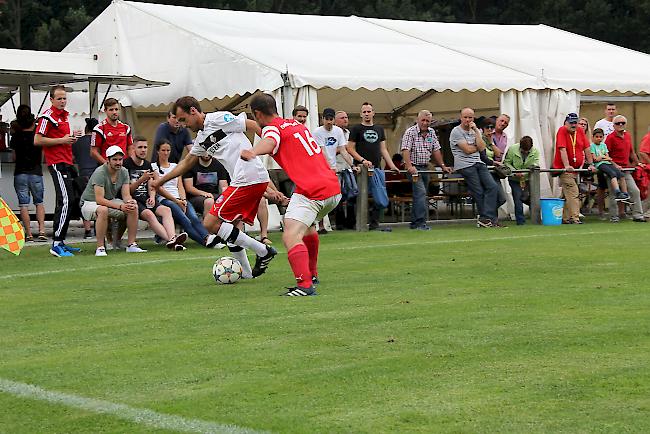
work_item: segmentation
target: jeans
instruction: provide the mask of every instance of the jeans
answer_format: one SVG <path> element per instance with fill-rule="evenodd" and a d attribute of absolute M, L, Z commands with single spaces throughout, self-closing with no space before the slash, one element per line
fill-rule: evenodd
<path fill-rule="evenodd" d="M 525 223 L 525 218 L 523 208 L 523 202 L 522 200 L 523 190 L 519 181 L 508 180 L 512 191 L 512 195 L 514 203 L 514 207 L 516 222 L 519 226 Z"/>
<path fill-rule="evenodd" d="M 14 186 L 20 207 L 27 207 L 30 203 L 30 194 L 33 201 L 34 205 L 43 205 L 43 194 L 44 190 L 43 177 L 42 175 L 27 174 L 18 174 L 14 176 Z"/>
<path fill-rule="evenodd" d="M 495 173 L 492 173 L 492 176 L 498 188 L 497 197 L 497 209 L 506 203 L 507 200 L 505 192 L 502 185 L 501 180 Z"/>
<path fill-rule="evenodd" d="M 412 182 L 413 194 L 413 201 L 410 228 L 416 228 L 425 226 L 428 215 L 428 210 L 427 191 L 431 174 L 421 172 L 428 169 L 428 165 L 415 165 L 419 175 L 416 182 Z M 409 180 L 413 181 L 412 176 L 409 172 L 407 175 Z"/>
<path fill-rule="evenodd" d="M 199 244 L 205 245 L 205 239 L 209 234 L 203 225 L 191 203 L 187 202 L 187 208 L 185 214 L 179 205 L 167 199 L 163 199 L 160 203 L 170 208 L 171 210 L 174 221 L 182 226 L 184 231 L 187 232 L 189 237 Z"/>
<path fill-rule="evenodd" d="M 458 170 L 465 180 L 468 190 L 475 200 L 480 217 L 484 219 L 488 219 L 493 222 L 497 222 L 497 210 L 498 186 L 492 177 L 485 164 L 481 163 L 475 163 L 474 165 Z"/>

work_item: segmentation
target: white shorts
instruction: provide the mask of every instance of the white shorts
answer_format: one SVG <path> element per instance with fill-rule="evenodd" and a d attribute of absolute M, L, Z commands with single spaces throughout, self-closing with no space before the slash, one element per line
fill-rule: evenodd
<path fill-rule="evenodd" d="M 95 202 L 85 201 L 81 208 L 81 213 L 84 220 L 93 221 L 97 220 L 97 208 L 100 206 Z M 115 219 L 120 220 L 124 220 L 126 216 L 125 213 L 117 209 L 112 208 L 108 208 L 108 216 Z M 112 202 L 125 203 L 120 199 L 113 199 Z"/>
<path fill-rule="evenodd" d="M 321 219 L 336 207 L 341 198 L 341 193 L 322 200 L 312 200 L 300 194 L 294 193 L 291 198 L 284 217 L 299 221 L 308 226 L 312 226 L 315 222 Z"/>

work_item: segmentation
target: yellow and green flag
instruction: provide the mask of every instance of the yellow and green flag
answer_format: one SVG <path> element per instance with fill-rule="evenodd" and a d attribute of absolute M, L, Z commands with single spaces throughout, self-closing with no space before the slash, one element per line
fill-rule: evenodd
<path fill-rule="evenodd" d="M 25 236 L 23 228 L 15 214 L 11 210 L 3 199 L 0 197 L 0 247 L 7 250 L 15 255 L 19 255 L 25 243 Z"/>

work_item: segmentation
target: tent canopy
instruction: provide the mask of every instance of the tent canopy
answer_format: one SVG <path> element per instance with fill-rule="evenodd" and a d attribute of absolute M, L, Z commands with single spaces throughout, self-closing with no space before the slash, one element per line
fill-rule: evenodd
<path fill-rule="evenodd" d="M 98 54 L 99 71 L 108 74 L 135 74 L 172 82 L 170 87 L 154 92 L 129 91 L 125 104 L 148 106 L 171 103 L 180 95 L 191 94 L 200 99 L 225 98 L 261 90 L 272 91 L 288 83 L 294 88 L 309 86 L 319 89 L 335 89 L 397 91 L 414 98 L 425 92 L 493 90 L 553 89 L 633 92 L 650 91 L 650 83 L 643 74 L 650 66 L 650 56 L 542 25 L 486 25 L 419 22 L 343 17 L 277 14 L 205 9 L 114 0 L 112 4 L 65 48 L 65 52 Z M 593 52 L 608 61 L 594 62 Z M 486 50 L 483 41 L 490 41 L 491 50 Z M 408 99 L 394 98 L 398 106 Z"/>

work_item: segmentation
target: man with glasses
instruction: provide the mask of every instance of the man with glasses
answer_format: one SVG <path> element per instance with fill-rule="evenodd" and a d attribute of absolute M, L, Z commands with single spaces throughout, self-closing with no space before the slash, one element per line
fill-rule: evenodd
<path fill-rule="evenodd" d="M 608 135 L 605 140 L 610 156 L 613 162 L 623 168 L 637 167 L 640 163 L 632 145 L 631 136 L 626 130 L 627 119 L 623 115 L 618 115 L 613 118 L 614 132 Z M 633 221 L 638 222 L 646 222 L 643 212 L 640 194 L 640 192 L 632 176 L 632 172 L 626 171 L 624 175 L 630 197 L 633 202 L 632 207 L 632 213 Z M 619 207 L 615 199 L 615 194 L 609 194 L 609 205 L 610 221 L 615 223 L 620 221 L 620 216 L 624 214 L 624 203 Z"/>
<path fill-rule="evenodd" d="M 561 185 L 565 199 L 565 203 L 563 211 L 563 224 L 583 224 L 579 217 L 580 209 L 579 191 L 577 181 L 577 175 L 574 169 L 580 169 L 584 165 L 585 158 L 589 165 L 589 169 L 593 171 L 595 170 L 592 160 L 589 143 L 583 130 L 578 128 L 577 125 L 579 118 L 576 113 L 570 113 L 566 116 L 564 126 L 560 127 L 556 135 L 556 149 L 553 164 L 553 169 L 566 169 L 559 176 Z"/>

